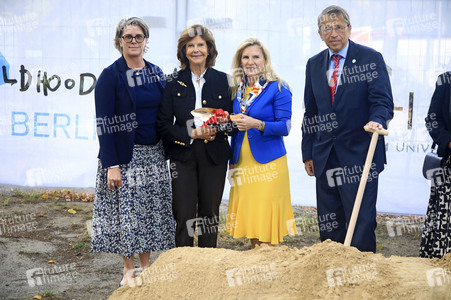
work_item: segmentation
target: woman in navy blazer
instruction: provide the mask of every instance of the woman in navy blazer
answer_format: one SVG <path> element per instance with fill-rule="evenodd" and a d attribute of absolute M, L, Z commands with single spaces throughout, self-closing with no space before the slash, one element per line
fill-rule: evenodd
<path fill-rule="evenodd" d="M 288 233 L 292 234 L 296 232 L 291 204 L 288 168 L 286 154 L 283 137 L 288 135 L 291 127 L 291 115 L 292 95 L 288 85 L 275 74 L 272 68 L 269 52 L 259 40 L 254 38 L 249 38 L 242 42 L 234 56 L 233 65 L 233 82 L 237 83 L 232 87 L 233 105 L 233 111 L 235 115 L 232 119 L 240 131 L 232 137 L 232 148 L 233 156 L 229 173 L 231 180 L 231 187 L 226 230 L 235 238 L 246 237 L 250 239 L 252 248 L 261 243 L 274 244 L 279 244 Z"/>
<path fill-rule="evenodd" d="M 229 113 L 232 107 L 227 75 L 213 68 L 218 53 L 212 32 L 204 26 L 195 24 L 190 26 L 183 31 L 178 39 L 177 56 L 182 67 L 177 73 L 177 78 L 167 84 L 159 111 L 157 124 L 159 132 L 164 140 L 166 152 L 171 162 L 173 202 L 173 213 L 176 220 L 176 247 L 193 246 L 195 233 L 197 229 L 199 247 L 217 247 L 217 233 L 219 221 L 219 209 L 222 198 L 228 162 L 231 156 L 231 151 L 228 141 L 228 134 L 233 134 L 233 130 L 225 118 L 221 119 L 223 130 L 218 131 L 210 125 L 204 127 L 202 121 L 194 120 L 191 111 L 195 109 L 205 107 L 219 109 Z"/>
<path fill-rule="evenodd" d="M 159 251 L 174 248 L 175 224 L 171 208 L 171 195 L 169 171 L 165 161 L 165 153 L 155 127 L 156 116 L 165 85 L 165 78 L 160 68 L 144 60 L 143 57 L 149 37 L 149 27 L 140 17 L 120 20 L 116 30 L 115 45 L 122 56 L 111 65 L 103 70 L 97 82 L 95 90 L 95 102 L 97 122 L 97 132 L 100 144 L 98 169 L 96 180 L 96 192 L 93 209 L 92 251 L 117 253 L 121 255 L 124 263 L 122 285 L 131 281 L 134 276 L 133 254 L 138 253 L 141 268 L 146 268 L 150 265 L 149 257 L 151 251 Z"/>

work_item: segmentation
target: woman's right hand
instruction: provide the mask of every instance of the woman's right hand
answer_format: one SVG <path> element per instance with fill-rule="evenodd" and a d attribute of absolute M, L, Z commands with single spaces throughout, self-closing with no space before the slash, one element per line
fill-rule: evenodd
<path fill-rule="evenodd" d="M 121 176 L 120 167 L 116 167 L 108 169 L 107 178 L 107 188 L 111 190 L 115 190 L 117 186 L 118 187 L 121 187 L 122 185 L 122 181 Z"/>
<path fill-rule="evenodd" d="M 212 141 L 216 138 L 215 137 L 217 131 L 216 128 L 213 127 L 209 125 L 206 126 L 198 127 L 192 130 L 191 137 L 193 139 L 202 139 L 210 141 Z"/>

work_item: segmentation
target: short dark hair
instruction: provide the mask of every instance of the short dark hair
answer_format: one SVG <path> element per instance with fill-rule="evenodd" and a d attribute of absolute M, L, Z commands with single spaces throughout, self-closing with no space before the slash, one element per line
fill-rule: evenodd
<path fill-rule="evenodd" d="M 206 67 L 209 68 L 214 66 L 218 52 L 215 44 L 215 40 L 211 31 L 206 27 L 202 25 L 195 24 L 186 28 L 181 34 L 178 40 L 177 49 L 177 57 L 180 62 L 182 70 L 185 70 L 189 65 L 189 61 L 186 55 L 186 44 L 190 41 L 197 36 L 200 36 L 207 44 L 208 51 L 208 55 L 206 61 Z"/>

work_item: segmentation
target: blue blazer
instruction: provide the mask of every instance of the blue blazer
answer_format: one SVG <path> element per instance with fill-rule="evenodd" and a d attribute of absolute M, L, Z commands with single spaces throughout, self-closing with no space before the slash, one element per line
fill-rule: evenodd
<path fill-rule="evenodd" d="M 451 71 L 440 75 L 437 81 L 435 90 L 433 95 L 431 101 L 426 119 L 426 125 L 430 135 L 435 143 L 437 144 L 438 148 L 437 152 L 440 157 L 446 157 L 451 154 L 451 150 L 448 146 L 451 141 L 451 118 L 450 113 L 451 91 Z"/>
<path fill-rule="evenodd" d="M 349 40 L 349 47 L 341 78 L 341 83 L 337 88 L 333 105 L 332 103 L 327 74 L 329 63 L 329 55 L 328 48 L 309 59 L 306 69 L 306 80 L 304 93 L 305 109 L 302 131 L 302 151 L 303 161 L 313 159 L 315 176 L 319 177 L 323 172 L 331 150 L 333 146 L 342 166 L 352 167 L 357 166 L 363 168 L 370 142 L 371 135 L 362 128 L 370 121 L 375 121 L 387 128 L 387 122 L 392 119 L 394 106 L 390 82 L 386 66 L 381 54 L 373 49 L 357 44 Z M 382 171 L 386 162 L 384 137 L 380 135 L 376 148 L 373 160 L 378 172 Z"/>
<path fill-rule="evenodd" d="M 118 60 L 103 70 L 96 83 L 95 90 L 95 103 L 97 126 L 97 132 L 100 146 L 98 158 L 100 159 L 102 167 L 105 168 L 116 165 L 125 164 L 131 162 L 134 144 L 134 138 L 136 123 L 133 124 L 132 114 L 136 112 L 136 104 L 132 88 L 128 82 L 126 73 L 129 69 L 123 56 L 121 56 Z M 145 61 L 146 64 L 155 76 L 155 80 L 163 94 L 165 83 L 165 76 L 161 69 L 157 66 Z M 119 124 L 119 131 L 113 127 L 118 124 L 117 120 L 127 118 L 127 119 Z"/>
<path fill-rule="evenodd" d="M 283 140 L 283 136 L 287 136 L 291 128 L 292 102 L 292 94 L 287 85 L 282 82 L 281 91 L 279 91 L 277 80 L 269 83 L 266 87 L 251 104 L 247 110 L 247 115 L 251 117 L 265 122 L 265 130 L 262 132 L 257 129 L 251 129 L 247 130 L 249 143 L 252 155 L 256 161 L 263 164 L 270 162 L 286 154 L 286 151 Z M 246 131 L 240 131 L 232 137 L 231 144 L 233 155 L 230 164 L 236 164 L 238 160 L 245 132 Z M 241 114 L 239 101 L 236 97 L 233 102 L 233 112 L 236 114 Z"/>

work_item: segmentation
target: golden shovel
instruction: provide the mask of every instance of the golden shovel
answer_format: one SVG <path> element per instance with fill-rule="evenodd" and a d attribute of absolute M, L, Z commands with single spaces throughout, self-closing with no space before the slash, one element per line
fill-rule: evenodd
<path fill-rule="evenodd" d="M 344 244 L 346 246 L 350 246 L 351 242 L 354 232 L 356 223 L 359 213 L 361 204 L 367 181 L 373 158 L 379 135 L 388 136 L 388 131 L 383 129 L 381 130 L 371 130 L 368 126 L 364 126 L 365 131 L 373 133 L 367 155 L 364 167 L 358 189 L 354 205 Z"/>
<path fill-rule="evenodd" d="M 212 112 L 216 109 L 212 108 L 203 107 L 191 111 L 191 114 L 197 119 L 202 120 L 200 121 L 204 122 L 208 121 L 212 116 L 214 116 L 216 115 Z"/>

